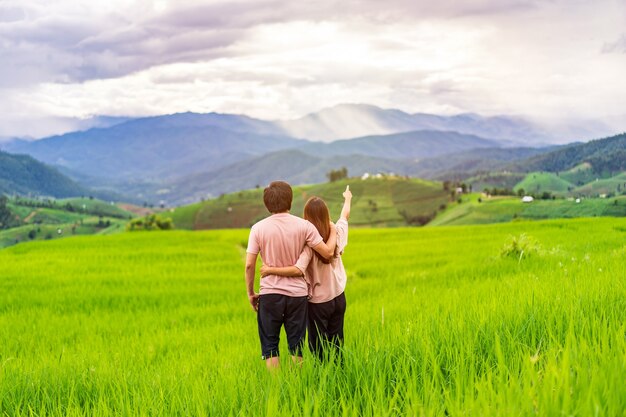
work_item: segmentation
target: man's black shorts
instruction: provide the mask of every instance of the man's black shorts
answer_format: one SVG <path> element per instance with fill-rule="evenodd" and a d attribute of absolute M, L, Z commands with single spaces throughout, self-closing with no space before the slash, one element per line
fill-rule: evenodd
<path fill-rule="evenodd" d="M 302 356 L 302 348 L 304 343 L 307 325 L 307 296 L 299 297 L 294 297 L 278 294 L 265 294 L 259 296 L 259 307 L 257 315 L 259 334 L 263 359 L 279 356 L 279 340 L 281 327 L 284 323 L 288 344 L 290 354 L 297 356 Z"/>

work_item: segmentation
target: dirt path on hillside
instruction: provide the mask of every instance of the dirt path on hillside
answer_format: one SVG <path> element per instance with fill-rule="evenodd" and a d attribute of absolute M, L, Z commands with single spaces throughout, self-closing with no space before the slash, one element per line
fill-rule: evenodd
<path fill-rule="evenodd" d="M 40 212 L 40 209 L 39 209 L 32 212 L 26 217 L 25 217 L 23 221 L 25 222 L 29 222 L 36 214 Z"/>
<path fill-rule="evenodd" d="M 124 210 L 125 210 L 137 215 L 141 216 L 145 216 L 153 213 L 155 211 L 153 209 L 137 206 L 132 204 L 120 203 L 116 205 Z"/>

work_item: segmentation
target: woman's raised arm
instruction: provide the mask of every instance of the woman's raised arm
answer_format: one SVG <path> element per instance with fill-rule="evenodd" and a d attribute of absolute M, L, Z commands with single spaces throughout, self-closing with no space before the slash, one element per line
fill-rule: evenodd
<path fill-rule="evenodd" d="M 347 222 L 350 216 L 351 204 L 352 194 L 349 188 L 349 185 L 347 185 L 346 189 L 343 193 L 344 200 L 344 204 L 342 209 L 340 218 L 346 220 Z"/>

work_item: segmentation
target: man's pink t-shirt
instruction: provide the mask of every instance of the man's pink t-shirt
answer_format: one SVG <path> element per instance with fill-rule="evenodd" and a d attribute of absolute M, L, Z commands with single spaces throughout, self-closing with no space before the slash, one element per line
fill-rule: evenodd
<path fill-rule="evenodd" d="M 306 246 L 313 247 L 324 241 L 313 224 L 303 219 L 288 213 L 278 213 L 258 222 L 252 226 L 248 242 L 247 253 L 254 254 L 260 254 L 264 264 L 273 267 L 283 267 L 295 265 L 301 253 Z M 280 294 L 295 297 L 308 296 L 307 284 L 304 277 L 283 277 L 275 275 L 269 275 L 261 279 L 260 286 L 260 294 Z"/>

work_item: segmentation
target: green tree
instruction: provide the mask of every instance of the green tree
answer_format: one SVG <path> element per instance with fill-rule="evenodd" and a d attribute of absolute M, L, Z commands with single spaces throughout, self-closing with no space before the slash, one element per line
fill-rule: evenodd
<path fill-rule="evenodd" d="M 0 198 L 0 229 L 5 229 L 11 227 L 12 221 L 12 213 L 10 209 L 7 205 L 9 199 L 5 196 L 3 194 Z"/>
<path fill-rule="evenodd" d="M 174 229 L 174 225 L 171 218 L 162 218 L 158 215 L 154 214 L 150 214 L 142 218 L 133 219 L 127 224 L 126 229 L 128 231 L 141 231 L 164 230 L 169 230 Z"/>
<path fill-rule="evenodd" d="M 332 170 L 327 173 L 327 177 L 328 177 L 330 182 L 334 182 L 348 177 L 348 172 L 346 167 L 342 167 L 341 169 L 336 170 Z"/>

